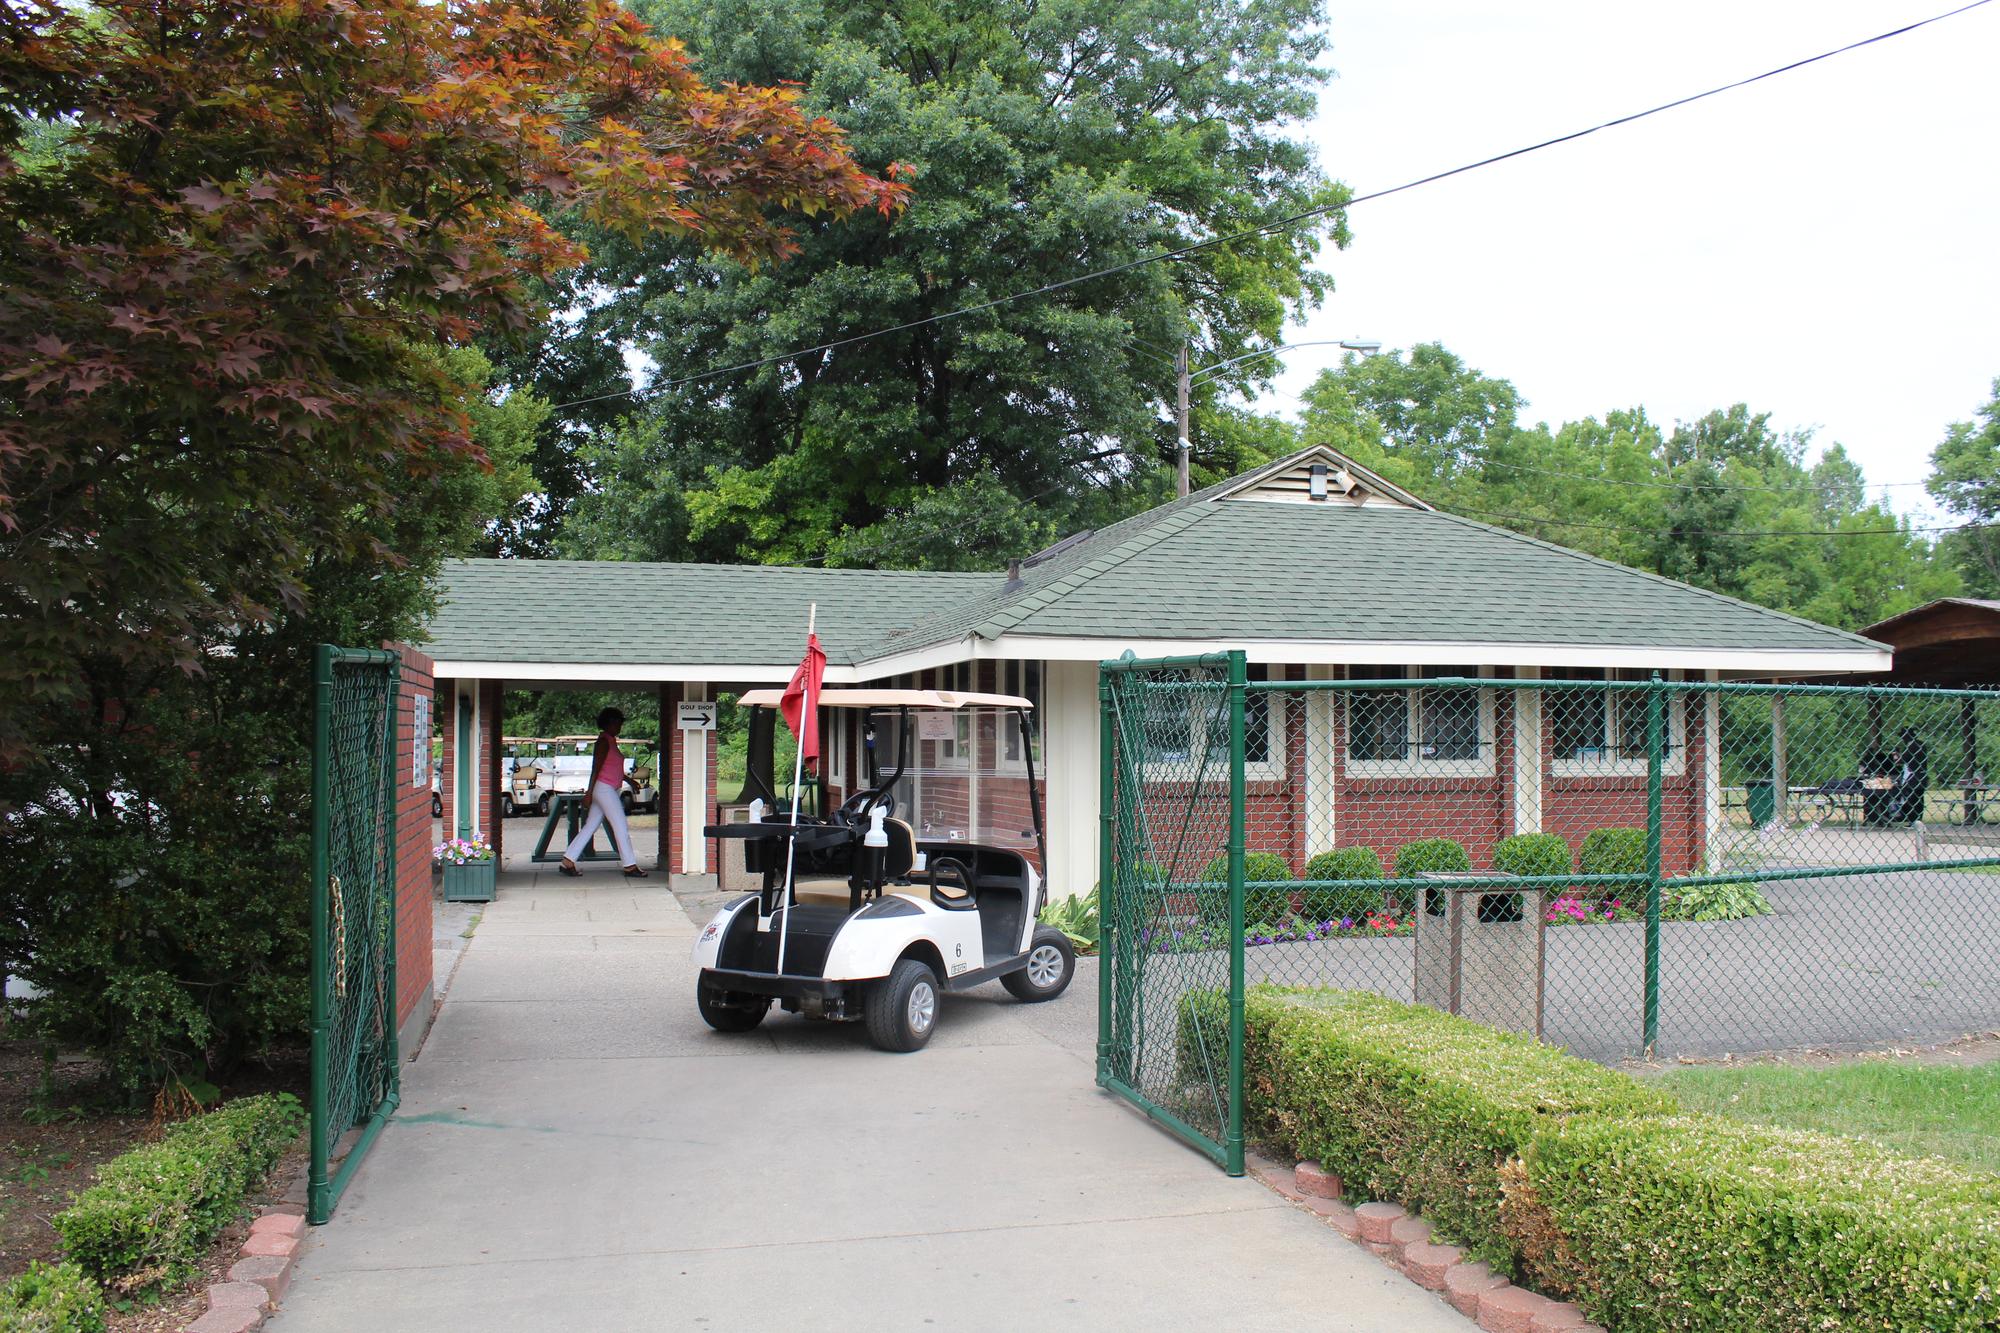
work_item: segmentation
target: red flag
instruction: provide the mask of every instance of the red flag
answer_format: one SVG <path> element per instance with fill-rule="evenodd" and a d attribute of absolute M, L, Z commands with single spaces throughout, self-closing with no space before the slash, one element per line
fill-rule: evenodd
<path fill-rule="evenodd" d="M 782 695 L 779 706 L 780 713 L 799 741 L 800 753 L 806 766 L 816 768 L 820 755 L 818 707 L 826 661 L 815 634 L 809 633 L 806 655 Z M 808 711 L 805 706 L 805 698 L 810 693 L 814 706 Z"/>

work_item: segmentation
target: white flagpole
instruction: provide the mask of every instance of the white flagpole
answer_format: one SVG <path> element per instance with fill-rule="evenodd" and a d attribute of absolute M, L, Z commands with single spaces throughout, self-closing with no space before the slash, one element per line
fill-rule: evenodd
<path fill-rule="evenodd" d="M 777 961 L 777 971 L 781 976 L 784 972 L 790 908 L 793 898 L 796 839 L 802 791 L 803 735 L 807 718 L 816 704 L 813 694 L 813 682 L 809 670 L 802 699 L 795 759 L 791 821 L 793 836 L 787 839 L 787 859 L 784 894 L 780 910 L 784 913 L 781 921 Z M 809 647 L 816 628 L 816 603 L 809 603 L 808 640 Z"/>

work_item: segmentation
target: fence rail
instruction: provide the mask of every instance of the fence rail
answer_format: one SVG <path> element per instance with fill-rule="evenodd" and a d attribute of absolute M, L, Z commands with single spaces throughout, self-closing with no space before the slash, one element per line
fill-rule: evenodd
<path fill-rule="evenodd" d="M 1104 664 L 1104 949 L 1101 1074 L 1227 1163 L 1237 1112 L 1240 1033 L 1202 1031 L 1188 994 L 1268 983 L 1369 989 L 1531 1031 L 1595 1059 L 1718 1054 L 1807 1046 L 1942 1040 L 2000 1025 L 2000 780 L 2000 693 L 1962 690 L 1691 681 L 1570 672 L 1561 680 L 1457 668 L 1358 668 L 1352 678 L 1299 679 L 1247 666 L 1242 655 Z"/>

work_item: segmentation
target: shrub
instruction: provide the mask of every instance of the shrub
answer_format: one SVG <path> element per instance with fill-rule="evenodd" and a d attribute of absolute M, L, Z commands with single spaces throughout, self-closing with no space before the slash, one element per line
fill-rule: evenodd
<path fill-rule="evenodd" d="M 1967 1330 L 2000 1328 L 2000 1178 L 1969 1174 L 1936 1160 L 1904 1157 L 1858 1140 L 1687 1116 L 1639 1121 L 1586 1117 L 1540 1125 L 1504 1209 L 1509 1227 L 1540 1242 L 1523 1250 L 1530 1276 L 1545 1290 L 1572 1295 L 1599 1322 L 1629 1330 L 1704 1330 L 1726 1327 L 1785 1333 L 1836 1328 Z"/>
<path fill-rule="evenodd" d="M 1360 920 L 1384 907 L 1384 892 L 1378 889 L 1358 888 L 1333 889 L 1308 887 L 1301 892 L 1302 913 L 1312 922 Z M 1384 871 L 1380 857 L 1371 848 L 1350 847 L 1315 854 L 1307 863 L 1304 879 L 1311 880 L 1352 879 L 1383 879 Z"/>
<path fill-rule="evenodd" d="M 1756 885 L 1747 881 L 1679 887 L 1663 885 L 1661 891 L 1661 917 L 1666 920 L 1683 921 L 1710 921 L 1733 920 L 1770 914 L 1773 910 Z"/>
<path fill-rule="evenodd" d="M 97 1284 L 74 1263 L 51 1265 L 35 1262 L 22 1274 L 0 1285 L 0 1327 L 12 1333 L 103 1333 L 106 1328 L 106 1305 Z"/>
<path fill-rule="evenodd" d="M 1246 890 L 1244 917 L 1246 926 L 1258 923 L 1277 924 L 1287 919 L 1292 913 L 1291 895 L 1288 889 L 1266 888 Z M 1290 881 L 1292 876 L 1289 862 L 1280 854 L 1263 851 L 1248 851 L 1245 855 L 1244 877 L 1246 884 L 1261 881 Z M 1224 853 L 1210 860 L 1200 873 L 1203 883 L 1228 885 L 1228 860 Z"/>
<path fill-rule="evenodd" d="M 1463 844 L 1448 838 L 1418 839 L 1404 845 L 1395 853 L 1394 872 L 1397 878 L 1410 879 L 1426 873 L 1469 872 L 1472 868 L 1470 856 Z"/>
<path fill-rule="evenodd" d="M 1499 873 L 1540 878 L 1564 876 L 1573 872 L 1574 868 L 1569 844 L 1558 835 L 1543 833 L 1515 835 L 1502 839 L 1495 847 L 1492 859 L 1492 869 Z"/>
<path fill-rule="evenodd" d="M 70 1258 L 100 1280 L 125 1292 L 146 1291 L 188 1275 L 204 1255 L 212 1238 L 238 1214 L 245 1196 L 263 1179 L 301 1130 L 305 1118 L 297 1099 L 285 1093 L 244 1098 L 174 1125 L 160 1140 L 123 1154 L 98 1168 L 98 1183 L 78 1195 L 69 1208 L 52 1219 Z"/>
<path fill-rule="evenodd" d="M 1511 1268 L 1515 1248 L 1500 1224 L 1500 1169 L 1547 1123 L 1582 1113 L 1668 1115 L 1679 1109 L 1671 1099 L 1616 1071 L 1578 1059 L 1523 1035 L 1499 1032 L 1441 1012 L 1360 992 L 1251 989 L 1245 1005 L 1245 1123 L 1249 1132 L 1302 1158 L 1317 1159 L 1367 1197 L 1395 1200 L 1426 1215 L 1438 1231 L 1478 1256 Z M 1221 1003 L 1211 992 L 1198 1002 Z"/>
<path fill-rule="evenodd" d="M 1608 827 L 1594 830 L 1585 837 L 1579 856 L 1579 872 L 1587 875 L 1610 874 L 1643 875 L 1646 871 L 1646 829 L 1631 827 Z"/>

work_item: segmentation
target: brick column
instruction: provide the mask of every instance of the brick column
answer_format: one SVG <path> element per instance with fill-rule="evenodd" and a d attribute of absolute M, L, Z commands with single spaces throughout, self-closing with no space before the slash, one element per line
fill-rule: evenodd
<path fill-rule="evenodd" d="M 503 856 L 504 821 L 501 800 L 501 739 L 503 735 L 503 683 L 496 681 L 482 681 L 479 686 L 478 705 L 481 718 L 484 723 L 476 782 L 482 809 L 481 824 L 484 835 L 494 848 L 496 861 Z"/>
<path fill-rule="evenodd" d="M 430 732 L 438 717 L 438 701 L 451 702 L 449 681 L 440 694 L 433 679 L 433 659 L 405 645 L 387 644 L 402 659 L 397 711 L 397 745 L 394 759 L 396 838 L 395 944 L 397 971 L 396 1019 L 402 1056 L 410 1057 L 431 1013 L 434 981 L 432 966 L 433 907 L 431 858 L 432 830 L 430 767 Z M 419 712 L 424 713 L 423 726 L 417 726 Z"/>
<path fill-rule="evenodd" d="M 660 770 L 657 780 L 660 794 L 658 841 L 659 869 L 669 873 L 678 873 L 682 864 L 681 855 L 682 770 L 684 765 L 685 745 L 676 725 L 677 707 L 682 697 L 682 686 L 677 682 L 659 684 L 660 734 L 658 750 Z"/>
<path fill-rule="evenodd" d="M 444 807 L 444 814 L 441 822 L 443 837 L 448 838 L 456 835 L 454 807 L 456 775 L 459 762 L 456 717 L 457 682 L 451 678 L 433 678 L 433 723 L 442 738 L 442 750 L 439 762 L 440 794 Z"/>

